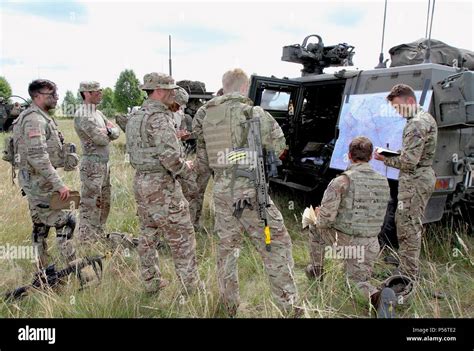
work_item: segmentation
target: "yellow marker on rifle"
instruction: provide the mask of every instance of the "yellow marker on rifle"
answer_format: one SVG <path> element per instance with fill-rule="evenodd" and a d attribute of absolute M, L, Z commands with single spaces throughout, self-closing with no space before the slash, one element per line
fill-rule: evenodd
<path fill-rule="evenodd" d="M 271 235 L 270 228 L 267 224 L 264 228 L 265 239 L 266 249 L 267 251 L 271 251 Z"/>

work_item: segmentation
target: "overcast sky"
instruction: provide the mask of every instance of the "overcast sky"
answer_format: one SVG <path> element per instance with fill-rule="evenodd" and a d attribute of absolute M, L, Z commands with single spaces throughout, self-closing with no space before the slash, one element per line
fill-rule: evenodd
<path fill-rule="evenodd" d="M 355 46 L 354 65 L 362 69 L 373 68 L 378 62 L 381 42 L 384 1 L 317 1 L 296 3 L 282 2 L 223 2 L 99 1 L 57 1 L 53 2 L 0 0 L 1 5 L 0 26 L 0 74 L 10 82 L 14 94 L 27 96 L 27 87 L 30 81 L 39 77 L 53 80 L 58 84 L 61 102 L 67 89 L 76 92 L 81 80 L 97 80 L 104 86 L 113 87 L 121 71 L 132 68 L 141 82 L 145 73 L 155 71 L 168 72 L 168 34 L 172 35 L 173 75 L 176 80 L 187 79 L 204 81 L 209 92 L 220 88 L 222 74 L 228 69 L 240 67 L 250 74 L 296 77 L 300 75 L 301 65 L 280 61 L 283 46 L 299 43 L 309 34 L 319 34 L 327 46 L 345 42 Z M 437 0 L 433 24 L 432 37 L 458 47 L 474 50 L 474 7 L 472 1 L 457 1 Z M 388 0 L 384 54 L 387 59 L 389 47 L 424 38 L 428 0 L 410 2 Z"/>

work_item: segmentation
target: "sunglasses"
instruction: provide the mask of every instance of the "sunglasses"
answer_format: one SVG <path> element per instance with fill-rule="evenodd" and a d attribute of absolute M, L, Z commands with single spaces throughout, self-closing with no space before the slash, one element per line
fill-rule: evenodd
<path fill-rule="evenodd" d="M 40 94 L 44 95 L 48 95 L 54 98 L 58 98 L 58 96 L 57 92 L 46 93 L 44 92 L 37 92 Z"/>

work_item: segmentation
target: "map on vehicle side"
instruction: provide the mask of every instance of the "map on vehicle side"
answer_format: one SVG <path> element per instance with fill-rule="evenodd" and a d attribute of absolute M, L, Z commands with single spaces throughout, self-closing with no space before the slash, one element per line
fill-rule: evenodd
<path fill-rule="evenodd" d="M 348 102 L 344 101 L 341 111 L 339 122 L 339 136 L 335 145 L 330 164 L 331 169 L 345 170 L 349 166 L 348 150 L 350 142 L 357 136 L 366 136 L 372 141 L 374 148 L 379 147 L 396 151 L 401 149 L 402 143 L 402 135 L 406 120 L 398 114 L 394 108 L 386 101 L 387 92 L 379 93 L 351 95 Z M 372 160 L 369 162 L 376 171 L 390 179 L 398 179 L 398 170 L 384 165 L 382 161 Z M 428 112 L 432 94 L 432 90 L 428 90 L 423 107 Z M 414 91 L 418 102 L 422 93 L 421 91 Z"/>

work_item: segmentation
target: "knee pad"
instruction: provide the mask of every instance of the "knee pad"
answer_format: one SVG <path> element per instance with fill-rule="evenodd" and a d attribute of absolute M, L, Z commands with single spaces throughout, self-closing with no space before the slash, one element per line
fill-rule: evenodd
<path fill-rule="evenodd" d="M 76 225 L 76 220 L 75 216 L 71 213 L 68 213 L 66 222 L 63 226 L 57 227 L 56 226 L 57 233 L 57 237 L 66 237 L 66 239 L 70 239 L 74 236 L 73 235 Z M 60 228 L 62 230 L 59 232 Z"/>
<path fill-rule="evenodd" d="M 49 233 L 50 227 L 45 225 L 41 223 L 37 224 L 38 223 L 34 223 L 33 226 L 33 241 L 38 244 L 38 240 L 40 236 L 47 238 Z"/>

